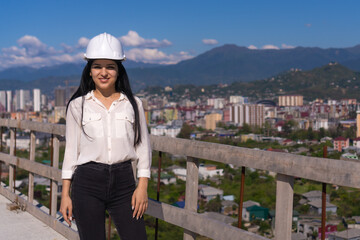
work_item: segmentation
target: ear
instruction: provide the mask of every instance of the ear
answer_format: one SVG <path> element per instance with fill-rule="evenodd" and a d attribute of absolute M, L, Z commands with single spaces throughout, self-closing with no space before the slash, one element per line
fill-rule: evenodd
<path fill-rule="evenodd" d="M 90 76 L 92 76 L 92 73 L 90 71 Z"/>

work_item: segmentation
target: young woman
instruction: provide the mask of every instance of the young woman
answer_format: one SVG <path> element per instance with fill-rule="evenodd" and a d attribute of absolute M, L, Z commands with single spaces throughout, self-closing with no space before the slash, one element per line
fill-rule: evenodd
<path fill-rule="evenodd" d="M 75 218 L 80 238 L 87 240 L 91 239 L 98 240 L 105 239 L 105 210 L 110 214 L 120 236 L 122 240 L 128 239 L 135 240 L 146 239 L 145 225 L 142 217 L 148 205 L 147 188 L 148 180 L 150 176 L 151 152 L 144 112 L 141 101 L 132 94 L 127 74 L 121 62 L 125 59 L 120 41 L 106 32 L 91 39 L 88 45 L 85 56 L 88 62 L 83 71 L 79 88 L 71 98 L 67 106 L 66 127 L 66 148 L 62 170 L 63 186 L 60 211 L 68 225 Z M 133 161 L 137 162 L 137 171 L 138 183 L 136 187 L 132 166 Z"/>

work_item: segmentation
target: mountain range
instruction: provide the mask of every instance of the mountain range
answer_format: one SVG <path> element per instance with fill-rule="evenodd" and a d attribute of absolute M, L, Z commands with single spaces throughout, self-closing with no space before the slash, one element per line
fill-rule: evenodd
<path fill-rule="evenodd" d="M 213 49 L 188 60 L 182 61 L 177 64 L 164 66 L 165 65 L 148 64 L 127 60 L 124 64 L 128 72 L 134 92 L 149 86 L 161 86 L 183 84 L 206 85 L 224 83 L 229 84 L 235 82 L 249 82 L 268 78 L 282 73 L 292 69 L 297 69 L 308 70 L 328 64 L 330 62 L 337 62 L 355 71 L 360 71 L 360 45 L 348 48 L 329 48 L 329 49 L 301 47 L 286 49 L 255 50 L 228 44 Z M 29 89 L 38 87 L 44 92 L 52 92 L 54 87 L 59 86 L 65 86 L 64 81 L 67 80 L 69 85 L 78 85 L 80 77 L 84 64 L 65 64 L 37 69 L 25 67 L 20 67 L 4 70 L 0 72 L 0 89 Z"/>
<path fill-rule="evenodd" d="M 215 96 L 227 98 L 232 95 L 240 95 L 249 97 L 253 101 L 261 99 L 266 99 L 277 100 L 278 95 L 285 95 L 298 94 L 303 95 L 305 100 L 311 101 L 317 98 L 324 99 L 342 99 L 351 98 L 360 99 L 360 72 L 355 72 L 340 64 L 336 63 L 332 63 L 307 71 L 303 71 L 296 69 L 284 72 L 276 76 L 265 79 L 248 82 L 234 82 L 230 84 L 218 84 L 202 86 L 188 85 L 175 85 L 170 92 L 165 90 L 164 87 L 148 87 L 143 91 L 148 94 L 157 94 L 160 96 L 167 96 L 169 100 L 177 102 L 185 96 L 193 101 L 202 96 L 207 97 Z"/>

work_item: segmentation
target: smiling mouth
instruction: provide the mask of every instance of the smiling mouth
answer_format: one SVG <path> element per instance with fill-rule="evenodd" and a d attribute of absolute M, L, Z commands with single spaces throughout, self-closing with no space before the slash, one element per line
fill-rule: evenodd
<path fill-rule="evenodd" d="M 102 81 L 103 83 L 108 81 L 110 79 L 99 79 L 101 83 Z"/>

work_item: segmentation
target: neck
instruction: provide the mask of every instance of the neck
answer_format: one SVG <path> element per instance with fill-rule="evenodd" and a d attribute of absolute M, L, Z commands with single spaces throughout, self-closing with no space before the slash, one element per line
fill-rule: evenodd
<path fill-rule="evenodd" d="M 115 96 L 116 95 L 118 95 L 118 92 L 115 91 L 115 89 L 110 89 L 106 90 L 102 89 L 95 89 L 94 92 L 95 97 L 100 98 L 111 98 Z"/>

